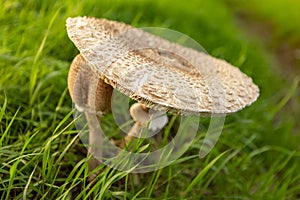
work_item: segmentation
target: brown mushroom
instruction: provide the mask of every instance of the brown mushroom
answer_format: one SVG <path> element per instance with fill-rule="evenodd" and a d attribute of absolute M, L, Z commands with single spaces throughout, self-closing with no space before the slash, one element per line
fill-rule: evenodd
<path fill-rule="evenodd" d="M 208 114 L 224 114 L 233 113 L 253 103 L 259 95 L 259 89 L 252 81 L 252 79 L 244 74 L 237 68 L 224 61 L 187 47 L 182 46 L 156 36 L 139 29 L 135 29 L 131 26 L 124 23 L 88 17 L 77 17 L 67 19 L 67 31 L 69 37 L 80 51 L 80 55 L 75 58 L 72 64 L 69 75 L 69 85 L 71 97 L 77 106 L 82 108 L 87 113 L 91 110 L 104 114 L 109 111 L 112 87 L 140 103 L 135 105 L 139 114 L 131 110 L 132 116 L 136 123 L 128 137 L 137 134 L 142 124 L 150 118 L 146 110 L 151 108 L 156 110 L 174 113 L 191 114 L 203 113 Z M 95 144 L 91 135 L 89 144 Z M 90 135 L 96 134 L 90 129 Z M 75 79 L 81 81 L 74 84 Z"/>

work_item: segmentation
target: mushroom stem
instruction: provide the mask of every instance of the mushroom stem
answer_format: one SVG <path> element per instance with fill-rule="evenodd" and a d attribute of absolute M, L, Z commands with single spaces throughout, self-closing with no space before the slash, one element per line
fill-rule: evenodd
<path fill-rule="evenodd" d="M 143 128 L 141 123 L 139 122 L 135 122 L 133 126 L 130 130 L 125 137 L 125 139 L 124 139 L 126 144 L 129 144 L 133 137 L 137 137 L 142 129 Z"/>
<path fill-rule="evenodd" d="M 88 163 L 88 167 L 89 171 L 91 171 L 95 169 L 100 163 L 101 158 L 102 160 L 103 155 L 102 146 L 103 140 L 101 132 L 102 131 L 100 126 L 99 123 L 100 120 L 97 119 L 96 115 L 91 114 L 87 112 L 85 112 L 85 114 L 89 129 L 89 136 L 88 153 L 88 157 L 89 155 L 93 156 L 89 159 Z"/>

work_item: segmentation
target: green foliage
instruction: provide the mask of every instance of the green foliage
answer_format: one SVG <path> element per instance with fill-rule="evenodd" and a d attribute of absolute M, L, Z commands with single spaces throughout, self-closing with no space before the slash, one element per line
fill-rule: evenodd
<path fill-rule="evenodd" d="M 277 38 L 277 41 L 273 41 L 278 43 L 278 38 L 284 38 L 285 41 L 293 43 L 297 42 L 299 45 L 300 39 L 298 36 L 300 33 L 300 12 L 299 14 L 300 6 L 300 2 L 296 0 L 267 0 L 263 1 L 255 0 L 249 1 L 241 0 L 243 1 L 230 0 L 226 0 L 233 4 L 240 9 L 244 10 L 246 14 L 249 14 L 258 19 L 268 23 L 275 30 L 275 34 Z"/>
<path fill-rule="evenodd" d="M 246 199 L 297 199 L 300 195 L 300 178 L 299 173 L 300 163 L 298 111 L 300 103 L 299 92 L 299 77 L 292 80 L 283 80 L 272 66 L 275 58 L 266 51 L 259 41 L 248 38 L 241 29 L 236 26 L 232 8 L 223 1 L 192 0 L 188 1 L 154 0 L 103 0 L 77 1 L 69 0 L 63 1 L 45 0 L 0 0 L 0 104 L 0 199 L 87 199 L 92 196 L 101 199 L 227 199 L 231 198 Z M 155 26 L 170 28 L 189 35 L 201 44 L 210 54 L 227 60 L 252 77 L 261 89 L 261 95 L 256 103 L 242 111 L 227 117 L 223 132 L 213 151 L 205 158 L 199 159 L 198 154 L 206 127 L 200 131 L 195 142 L 180 160 L 169 166 L 154 172 L 142 174 L 133 174 L 117 171 L 101 165 L 96 169 L 100 171 L 94 182 L 87 182 L 88 175 L 86 151 L 80 140 L 74 125 L 72 114 L 72 103 L 67 90 L 67 75 L 70 63 L 78 52 L 66 35 L 65 24 L 66 17 L 79 15 L 102 17 L 125 22 L 138 27 Z M 262 7 L 267 16 L 271 16 L 279 30 L 287 30 L 295 38 L 299 39 L 298 31 L 284 22 L 289 19 L 289 12 L 277 12 L 282 4 L 271 7 Z M 107 116 L 103 123 L 110 132 L 119 133 L 119 130 L 110 124 L 111 116 Z M 247 7 L 247 11 L 261 13 L 256 4 Z M 172 134 L 172 126 L 166 128 L 167 135 Z M 299 16 L 294 7 L 290 14 Z M 162 142 L 168 142 L 165 137 Z"/>

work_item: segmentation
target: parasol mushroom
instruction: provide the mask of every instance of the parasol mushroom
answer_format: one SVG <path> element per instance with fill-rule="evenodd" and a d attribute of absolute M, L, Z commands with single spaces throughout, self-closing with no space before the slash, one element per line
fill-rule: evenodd
<path fill-rule="evenodd" d="M 109 20 L 86 17 L 67 18 L 67 29 L 68 35 L 80 52 L 71 65 L 68 81 L 69 88 L 72 99 L 78 108 L 82 109 L 87 114 L 94 111 L 101 116 L 107 113 L 111 107 L 110 103 L 113 87 L 139 103 L 133 106 L 130 112 L 135 123 L 128 137 L 137 134 L 143 123 L 150 119 L 148 113 L 149 109 L 173 113 L 190 114 L 204 113 L 209 114 L 226 114 L 236 112 L 253 103 L 259 95 L 259 90 L 250 77 L 242 73 L 239 69 L 220 59 L 215 58 L 193 49 L 179 45 L 123 23 Z M 94 131 L 90 130 L 90 153 L 94 151 L 93 145 L 99 144 L 94 137 Z M 93 169 L 96 165 L 94 160 L 89 167 Z M 156 126 L 164 126 L 166 122 Z M 96 152 L 101 156 L 102 152 Z"/>

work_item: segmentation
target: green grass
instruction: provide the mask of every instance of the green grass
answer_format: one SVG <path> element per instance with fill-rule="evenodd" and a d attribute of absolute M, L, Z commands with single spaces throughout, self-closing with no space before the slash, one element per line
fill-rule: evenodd
<path fill-rule="evenodd" d="M 238 8 L 243 10 L 245 14 L 252 15 L 252 17 L 265 22 L 272 26 L 274 30 L 275 39 L 274 42 L 277 43 L 279 38 L 284 38 L 286 42 L 295 43 L 299 44 L 300 40 L 298 36 L 300 32 L 300 12 L 299 14 L 300 5 L 297 0 L 265 0 L 262 4 L 262 2 L 258 0 L 249 1 L 241 0 L 243 1 L 229 0 L 227 1 L 230 2 Z"/>
<path fill-rule="evenodd" d="M 167 0 L 153 1 L 148 0 L 136 1 L 122 0 L 60 1 L 46 0 L 8 1 L 0 0 L 0 6 L 0 136 L 0 199 L 88 199 L 92 196 L 101 199 L 300 199 L 300 178 L 299 119 L 300 115 L 299 78 L 293 74 L 290 80 L 283 79 L 279 70 L 273 66 L 276 58 L 263 48 L 263 40 L 250 38 L 236 25 L 232 7 L 221 1 L 192 0 L 188 2 Z M 196 140 L 186 153 L 174 164 L 156 171 L 143 174 L 132 174 L 111 169 L 102 165 L 97 169 L 102 171 L 92 184 L 87 181 L 88 174 L 86 152 L 75 128 L 72 113 L 72 103 L 67 90 L 67 75 L 70 63 L 78 52 L 66 35 L 65 21 L 68 16 L 86 15 L 122 21 L 139 27 L 148 26 L 157 26 L 173 29 L 184 33 L 195 39 L 212 55 L 225 59 L 239 68 L 254 79 L 261 89 L 261 95 L 257 102 L 242 111 L 227 117 L 222 135 L 214 149 L 203 159 L 198 158 L 200 142 L 203 138 L 207 123 L 204 122 L 203 130 L 198 133 Z M 282 33 L 288 31 L 293 37 L 299 40 L 299 33 L 280 21 L 283 16 L 289 16 L 289 12 L 279 12 L 281 6 L 267 7 L 267 1 L 260 9 L 255 3 L 247 9 L 254 13 L 262 13 L 263 9 L 268 9 Z M 111 115 L 103 119 L 104 129 L 118 133 L 118 128 L 110 124 Z"/>

